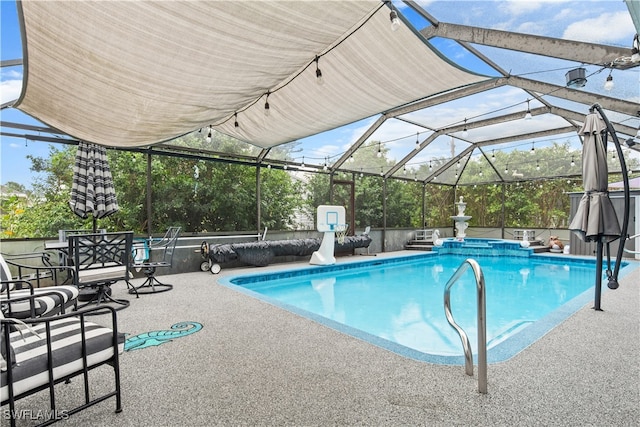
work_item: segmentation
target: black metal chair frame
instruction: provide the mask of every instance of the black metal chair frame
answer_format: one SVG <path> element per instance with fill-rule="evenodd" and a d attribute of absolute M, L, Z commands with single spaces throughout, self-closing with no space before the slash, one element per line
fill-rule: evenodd
<path fill-rule="evenodd" d="M 115 412 L 120 413 L 122 409 L 119 361 L 119 335 L 117 329 L 116 311 L 113 307 L 101 306 L 46 318 L 25 319 L 24 323 L 34 325 L 45 322 L 46 328 L 46 333 L 45 337 L 47 350 L 46 354 L 48 377 L 47 383 L 16 395 L 13 390 L 13 367 L 10 359 L 8 359 L 7 371 L 1 374 L 6 376 L 6 383 L 8 387 L 8 398 L 0 403 L 4 405 L 9 404 L 8 413 L 11 427 L 16 427 L 16 419 L 19 413 L 16 409 L 16 401 L 22 398 L 44 390 L 49 390 L 49 402 L 50 408 L 44 422 L 38 426 L 48 425 L 107 399 L 114 396 L 116 400 Z M 52 355 L 54 350 L 50 338 L 50 323 L 62 319 L 76 316 L 80 325 L 79 333 L 81 337 L 80 345 L 83 353 L 82 362 L 82 368 L 70 374 L 56 378 L 53 369 Z M 112 330 L 112 342 L 113 354 L 109 359 L 90 366 L 86 353 L 86 346 L 85 317 L 92 314 L 106 314 L 111 316 L 108 328 Z M 84 403 L 77 407 L 61 411 L 56 407 L 55 390 L 55 385 L 67 381 L 79 375 L 83 375 L 84 395 Z M 90 393 L 88 372 L 105 364 L 110 365 L 114 372 L 114 389 L 101 396 L 91 398 Z M 13 328 L 14 320 L 10 318 L 0 319 L 2 339 L 3 354 L 11 354 L 10 347 L 10 332 Z"/>
<path fill-rule="evenodd" d="M 156 278 L 155 274 L 157 268 L 170 268 L 172 265 L 173 257 L 181 229 L 181 227 L 170 227 L 164 235 L 158 242 L 150 242 L 149 246 L 150 257 L 153 257 L 153 251 L 157 252 L 162 251 L 161 260 L 137 263 L 133 263 L 132 267 L 142 269 L 147 279 L 140 286 L 129 289 L 129 294 L 145 294 L 165 292 L 172 289 L 173 285 L 161 282 Z"/>
<path fill-rule="evenodd" d="M 91 304 L 99 305 L 113 303 L 115 309 L 119 310 L 128 307 L 130 302 L 124 299 L 118 299 L 111 297 L 111 290 L 110 286 L 118 281 L 125 280 L 128 289 L 132 290 L 137 294 L 133 285 L 129 282 L 133 240 L 133 232 L 117 232 L 113 233 L 80 234 L 68 236 L 68 247 L 69 261 L 75 270 L 74 283 L 80 289 L 94 288 L 96 292 L 88 301 L 77 308 L 81 308 Z"/>

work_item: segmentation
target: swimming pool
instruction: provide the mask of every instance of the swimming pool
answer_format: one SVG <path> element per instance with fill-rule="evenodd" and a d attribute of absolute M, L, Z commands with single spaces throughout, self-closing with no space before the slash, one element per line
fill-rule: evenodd
<path fill-rule="evenodd" d="M 459 337 L 446 321 L 443 305 L 444 285 L 467 256 L 431 253 L 342 263 L 331 266 L 313 266 L 277 272 L 219 278 L 219 282 L 333 328 L 406 356 L 434 363 L 449 364 L 464 364 L 463 352 Z M 533 255 L 528 257 L 483 256 L 472 257 L 482 266 L 486 284 L 488 362 L 493 363 L 508 359 L 529 345 L 592 299 L 595 279 L 595 260 Z M 468 335 L 475 353 L 477 349 L 475 280 L 470 270 L 451 289 L 452 314 Z M 619 277 L 627 273 L 624 266 Z"/>

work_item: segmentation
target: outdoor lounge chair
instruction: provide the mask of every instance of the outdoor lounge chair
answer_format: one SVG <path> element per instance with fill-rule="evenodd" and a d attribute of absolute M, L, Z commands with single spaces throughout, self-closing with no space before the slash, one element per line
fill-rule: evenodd
<path fill-rule="evenodd" d="M 80 300 L 87 300 L 80 308 L 92 304 L 100 305 L 104 303 L 114 303 L 117 310 L 125 308 L 130 304 L 128 300 L 112 298 L 110 286 L 119 281 L 125 281 L 127 288 L 133 288 L 129 281 L 130 277 L 130 263 L 132 252 L 133 232 L 116 232 L 110 233 L 81 234 L 68 236 L 68 259 L 74 270 L 74 283 L 81 291 Z"/>
<path fill-rule="evenodd" d="M 50 274 L 52 278 L 56 279 L 58 273 L 64 271 L 68 274 L 72 275 L 74 271 L 65 267 L 51 266 L 50 267 L 23 265 L 5 261 L 4 257 L 0 254 L 0 301 L 1 309 L 7 316 L 20 319 L 33 318 L 55 314 L 64 313 L 66 309 L 76 305 L 79 294 L 78 288 L 72 285 L 34 287 L 34 281 L 39 285 L 43 276 Z M 8 264 L 20 265 L 22 274 L 29 269 L 34 269 L 37 280 L 30 275 L 13 277 Z"/>
<path fill-rule="evenodd" d="M 19 320 L 12 318 L 4 318 L 0 312 L 0 403 L 4 408 L 1 418 L 10 420 L 10 426 L 15 427 L 17 418 L 36 414 L 38 420 L 44 421 L 41 425 L 47 425 L 111 397 L 116 397 L 116 412 L 122 412 L 118 355 L 124 350 L 124 335 L 117 332 L 117 322 L 115 310 L 111 307 L 102 306 L 45 318 Z M 66 387 L 55 385 L 79 375 L 83 375 L 84 398 L 81 404 L 72 409 L 67 406 L 60 408 L 56 402 L 56 390 L 61 391 Z M 16 400 L 47 389 L 49 396 L 49 409 L 16 409 Z M 114 379 L 113 386 L 103 380 L 90 387 L 88 372 L 93 369 L 106 364 L 113 368 Z M 87 321 L 85 315 L 110 313 L 110 318 L 103 321 L 108 327 L 103 326 Z"/>
<path fill-rule="evenodd" d="M 180 232 L 181 227 L 169 227 L 164 236 L 157 242 L 150 242 L 149 247 L 149 251 L 152 258 L 154 252 L 161 252 L 156 261 L 138 261 L 133 264 L 134 268 L 142 270 L 146 277 L 145 282 L 139 286 L 129 290 L 129 293 L 141 294 L 156 293 L 167 291 L 172 289 L 173 285 L 160 282 L 156 277 L 155 274 L 157 268 L 171 268 L 172 264 L 173 256 Z"/>

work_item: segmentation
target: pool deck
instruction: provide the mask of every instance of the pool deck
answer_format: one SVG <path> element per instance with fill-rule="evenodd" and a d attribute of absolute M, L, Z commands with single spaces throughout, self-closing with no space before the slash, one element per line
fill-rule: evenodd
<path fill-rule="evenodd" d="M 511 426 L 515 425 L 600 426 L 636 426 L 640 417 L 640 266 L 622 278 L 620 288 L 612 292 L 603 285 L 602 312 L 595 312 L 590 303 L 522 352 L 506 361 L 488 366 L 488 395 L 477 393 L 477 380 L 464 374 L 464 367 L 435 365 L 409 359 L 253 298 L 217 283 L 218 276 L 302 267 L 309 263 L 292 263 L 259 268 L 224 269 L 220 275 L 198 272 L 162 277 L 174 286 L 173 291 L 131 299 L 131 306 L 118 314 L 120 330 L 132 335 L 162 329 L 182 321 L 196 321 L 205 325 L 201 331 L 165 344 L 124 353 L 121 358 L 123 412 L 115 415 L 113 398 L 74 415 L 58 425 L 77 426 L 208 426 L 213 425 L 290 426 L 360 425 L 369 426 L 423 425 L 428 426 Z M 79 399 L 78 380 L 69 385 L 59 385 L 58 409 L 64 409 L 66 399 Z M 18 409 L 36 409 L 46 395 L 39 395 L 20 400 Z M 92 377 L 96 383 L 107 382 L 107 372 L 99 368 Z M 125 297 L 124 284 L 114 285 L 114 296 Z M 382 257 L 417 253 L 405 251 L 377 255 Z M 372 257 L 348 257 L 337 260 L 343 262 Z"/>

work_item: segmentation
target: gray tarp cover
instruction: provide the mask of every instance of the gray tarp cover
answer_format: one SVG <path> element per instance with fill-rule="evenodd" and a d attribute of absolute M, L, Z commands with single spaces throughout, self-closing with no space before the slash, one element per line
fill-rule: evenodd
<path fill-rule="evenodd" d="M 236 259 L 250 265 L 259 266 L 266 266 L 277 256 L 307 256 L 318 250 L 321 243 L 321 239 L 313 238 L 304 239 L 248 242 L 244 243 L 216 244 L 210 245 L 209 250 L 209 256 L 212 261 L 218 263 L 230 262 Z M 366 235 L 361 235 L 357 236 L 346 236 L 343 244 L 335 240 L 335 249 L 337 252 L 351 250 L 357 248 L 367 248 L 371 242 L 371 238 Z"/>

